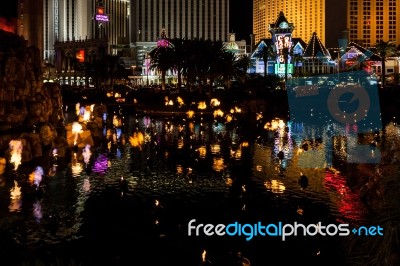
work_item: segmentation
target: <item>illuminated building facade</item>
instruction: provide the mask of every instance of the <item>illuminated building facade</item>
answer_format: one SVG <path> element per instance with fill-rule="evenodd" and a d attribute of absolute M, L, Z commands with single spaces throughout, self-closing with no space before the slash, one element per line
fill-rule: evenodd
<path fill-rule="evenodd" d="M 43 18 L 42 22 L 43 36 L 43 49 L 44 59 L 54 63 L 55 57 L 54 42 L 83 41 L 89 39 L 96 39 L 103 38 L 108 40 L 108 52 L 111 54 L 117 54 L 120 46 L 129 45 L 129 1 L 125 0 L 41 0 L 43 3 Z M 37 0 L 29 0 L 38 6 Z M 99 14 L 99 7 L 102 7 L 102 14 Z M 25 3 L 28 0 L 18 0 Z"/>
<path fill-rule="evenodd" d="M 253 0 L 253 34 L 255 34 L 255 42 L 257 43 L 262 39 L 266 38 L 269 34 L 269 24 L 275 21 L 280 12 L 283 12 L 288 20 L 292 22 L 296 27 L 293 32 L 293 37 L 305 40 L 310 40 L 315 31 L 323 43 L 325 43 L 325 0 L 312 0 L 314 1 L 306 0 Z"/>
<path fill-rule="evenodd" d="M 137 56 L 136 60 L 138 65 L 142 65 L 147 54 L 156 47 L 156 42 L 162 30 L 165 29 L 165 33 L 168 38 L 184 38 L 189 39 L 198 38 L 223 41 L 224 42 L 228 41 L 229 35 L 229 0 L 173 0 L 169 1 L 161 0 L 131 0 L 132 27 L 131 34 L 132 45 L 135 47 Z"/>
<path fill-rule="evenodd" d="M 350 41 L 357 43 L 365 47 L 373 46 L 381 40 L 386 41 L 394 41 L 397 45 L 400 44 L 400 1 L 396 0 L 348 0 L 347 9 L 347 17 Z"/>
<path fill-rule="evenodd" d="M 253 61 L 254 69 L 250 69 L 251 73 L 275 74 L 281 76 L 286 76 L 290 77 L 295 72 L 296 64 L 295 59 L 298 55 L 302 55 L 307 44 L 300 38 L 293 38 L 292 35 L 295 26 L 287 20 L 283 12 L 280 12 L 274 23 L 269 24 L 268 28 L 272 38 L 264 38 L 260 40 L 255 50 L 251 56 L 251 60 Z M 267 62 L 264 62 L 264 54 L 267 49 L 269 51 L 267 56 L 268 58 Z"/>
<path fill-rule="evenodd" d="M 307 44 L 300 38 L 296 38 L 292 37 L 293 30 L 295 29 L 295 25 L 287 20 L 282 11 L 274 23 L 269 24 L 269 32 L 272 38 L 265 38 L 260 40 L 255 50 L 251 55 L 251 59 L 253 63 L 253 67 L 249 69 L 249 73 L 270 74 L 274 74 L 283 77 L 290 77 L 304 73 L 319 74 L 336 73 L 337 64 L 333 61 L 329 51 L 323 44 L 315 31 Z"/>
<path fill-rule="evenodd" d="M 156 41 L 162 29 L 165 29 L 166 35 L 170 38 L 185 38 L 189 39 L 196 38 L 200 38 L 214 40 L 227 41 L 229 30 L 229 0 L 174 0 L 170 1 L 160 0 L 131 0 L 131 7 L 133 19 L 132 28 L 132 42 L 152 42 Z"/>

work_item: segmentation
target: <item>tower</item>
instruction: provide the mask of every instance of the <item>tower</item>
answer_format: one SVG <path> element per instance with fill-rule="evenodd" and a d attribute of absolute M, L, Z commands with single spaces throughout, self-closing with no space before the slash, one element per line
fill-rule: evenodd
<path fill-rule="evenodd" d="M 18 0 L 17 13 L 17 29 L 16 31 L 18 35 L 22 35 L 28 42 L 28 44 L 37 47 L 42 53 L 43 51 L 43 0 Z"/>
<path fill-rule="evenodd" d="M 293 33 L 293 38 L 300 38 L 304 40 L 308 40 L 311 39 L 313 32 L 316 32 L 320 38 L 322 42 L 325 42 L 325 0 L 317 0 L 313 1 L 305 0 L 253 0 L 253 33 L 256 34 L 256 43 L 265 38 L 269 35 L 268 25 L 272 22 L 281 11 L 283 11 L 287 19 L 296 25 L 296 29 Z"/>
<path fill-rule="evenodd" d="M 289 75 L 293 73 L 293 66 L 290 54 L 293 47 L 292 40 L 292 33 L 294 29 L 293 24 L 288 22 L 283 12 L 281 12 L 275 22 L 269 25 L 269 31 L 272 36 L 272 44 L 276 53 L 275 74 L 282 75 Z"/>

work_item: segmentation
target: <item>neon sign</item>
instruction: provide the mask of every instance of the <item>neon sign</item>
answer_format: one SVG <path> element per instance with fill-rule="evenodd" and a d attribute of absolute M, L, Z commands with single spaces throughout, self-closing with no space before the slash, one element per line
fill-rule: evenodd
<path fill-rule="evenodd" d="M 101 21 L 108 22 L 109 20 L 108 16 L 106 15 L 104 11 L 104 7 L 97 7 L 97 10 L 95 18 L 96 21 Z"/>
<path fill-rule="evenodd" d="M 276 39 L 275 44 L 278 51 L 284 49 L 282 48 L 286 48 L 290 49 L 291 47 L 291 38 L 290 34 L 276 34 L 275 37 Z"/>
<path fill-rule="evenodd" d="M 277 54 L 277 63 L 280 64 L 284 64 L 285 62 L 284 48 L 285 49 L 287 49 L 287 53 L 289 53 L 291 49 L 292 46 L 291 35 L 290 33 L 286 33 L 282 34 L 276 34 L 275 37 L 275 43 Z M 288 54 L 288 59 L 286 63 L 290 63 L 290 57 Z"/>
<path fill-rule="evenodd" d="M 103 21 L 108 22 L 109 20 L 108 16 L 107 15 L 103 15 L 97 14 L 95 18 L 97 22 L 98 21 Z"/>
<path fill-rule="evenodd" d="M 275 74 L 285 74 L 286 69 L 287 69 L 287 74 L 293 74 L 293 64 L 275 64 Z M 286 65 L 286 68 L 285 67 Z"/>

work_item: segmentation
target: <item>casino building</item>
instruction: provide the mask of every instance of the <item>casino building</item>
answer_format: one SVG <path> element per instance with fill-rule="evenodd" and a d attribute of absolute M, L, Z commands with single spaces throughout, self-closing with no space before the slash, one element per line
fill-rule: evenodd
<path fill-rule="evenodd" d="M 43 0 L 44 12 L 44 25 L 43 52 L 45 62 L 54 65 L 59 79 L 59 84 L 78 85 L 88 85 L 89 81 L 85 80 L 83 71 L 77 71 L 76 67 L 76 63 L 93 62 L 100 59 L 106 55 L 116 55 L 127 58 L 131 57 L 129 46 L 129 1 L 120 0 Z"/>
<path fill-rule="evenodd" d="M 269 24 L 268 30 L 272 37 L 259 40 L 251 56 L 253 67 L 248 71 L 251 73 L 257 73 L 262 75 L 275 74 L 287 78 L 294 76 L 310 76 L 324 74 L 330 74 L 363 69 L 372 75 L 378 76 L 382 74 L 382 61 L 374 47 L 364 47 L 356 43 L 349 40 L 347 30 L 341 40 L 342 47 L 327 49 L 319 38 L 318 34 L 314 31 L 307 44 L 300 38 L 294 38 L 292 35 L 295 26 L 287 20 L 283 12 L 281 12 L 274 23 Z M 386 59 L 386 64 L 385 73 L 388 75 L 400 73 L 400 57 L 392 56 Z"/>

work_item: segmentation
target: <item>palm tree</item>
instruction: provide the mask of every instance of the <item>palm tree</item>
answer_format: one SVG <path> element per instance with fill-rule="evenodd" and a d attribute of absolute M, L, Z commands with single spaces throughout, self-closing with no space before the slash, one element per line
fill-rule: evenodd
<path fill-rule="evenodd" d="M 200 41 L 197 39 L 191 39 L 185 41 L 185 60 L 183 64 L 183 66 L 182 73 L 186 81 L 186 85 L 189 90 L 193 89 L 192 88 L 192 85 L 196 82 L 197 72 L 196 74 L 198 67 L 197 68 L 198 63 L 197 61 L 198 59 L 196 53 L 197 52 L 198 53 L 200 48 L 199 45 Z"/>
<path fill-rule="evenodd" d="M 218 60 L 219 64 L 219 67 L 217 71 L 221 78 L 223 83 L 226 88 L 230 88 L 232 79 L 235 77 L 237 72 L 236 65 L 237 60 L 235 54 L 227 51 L 225 51 Z"/>
<path fill-rule="evenodd" d="M 180 38 L 174 38 L 169 40 L 169 41 L 171 45 L 173 55 L 172 57 L 173 63 L 173 67 L 175 70 L 177 74 L 177 83 L 178 91 L 180 91 L 182 83 L 182 75 L 184 67 L 186 60 L 186 50 L 187 43 L 184 39 Z"/>
<path fill-rule="evenodd" d="M 270 46 L 264 46 L 261 51 L 261 56 L 263 60 L 264 64 L 264 75 L 265 77 L 268 73 L 267 67 L 268 61 L 276 57 L 276 51 L 275 53 L 274 49 L 272 45 Z"/>
<path fill-rule="evenodd" d="M 223 76 L 220 74 L 225 73 L 226 75 L 226 69 L 231 67 L 234 60 L 233 59 L 232 53 L 225 51 L 225 46 L 222 41 L 212 41 L 208 40 L 206 43 L 206 52 L 203 56 L 206 69 L 206 79 L 205 83 L 207 86 L 207 80 L 210 81 L 208 85 L 213 86 L 214 82 L 218 77 Z"/>
<path fill-rule="evenodd" d="M 250 56 L 243 54 L 244 55 L 240 55 L 234 63 L 236 73 L 236 77 L 243 83 L 244 83 L 246 79 L 247 71 L 251 65 L 252 64 Z"/>
<path fill-rule="evenodd" d="M 221 64 L 225 51 L 225 47 L 221 41 L 215 41 L 200 39 L 192 39 L 186 41 L 186 47 L 185 52 L 186 54 L 183 69 L 183 73 L 186 78 L 187 85 L 190 89 L 195 84 L 200 93 L 203 93 L 203 88 L 214 83 L 215 80 L 220 77 L 221 68 Z"/>
<path fill-rule="evenodd" d="M 173 53 L 172 49 L 168 46 L 159 46 L 151 51 L 149 55 L 150 55 L 150 69 L 155 69 L 161 73 L 162 90 L 165 90 L 165 80 L 167 71 L 173 68 Z"/>
<path fill-rule="evenodd" d="M 396 55 L 397 51 L 396 47 L 394 43 L 390 41 L 386 42 L 382 40 L 380 40 L 375 46 L 376 50 L 378 54 L 381 58 L 382 72 L 382 87 L 386 86 L 385 85 L 386 73 L 386 65 L 385 67 L 386 58 L 392 56 Z"/>
<path fill-rule="evenodd" d="M 106 67 L 108 71 L 107 70 L 109 81 L 110 79 L 110 87 L 113 87 L 114 83 L 114 79 L 120 77 L 122 72 L 123 73 L 125 72 L 125 68 L 124 63 L 120 60 L 119 56 L 113 55 L 107 55 L 105 58 Z"/>

